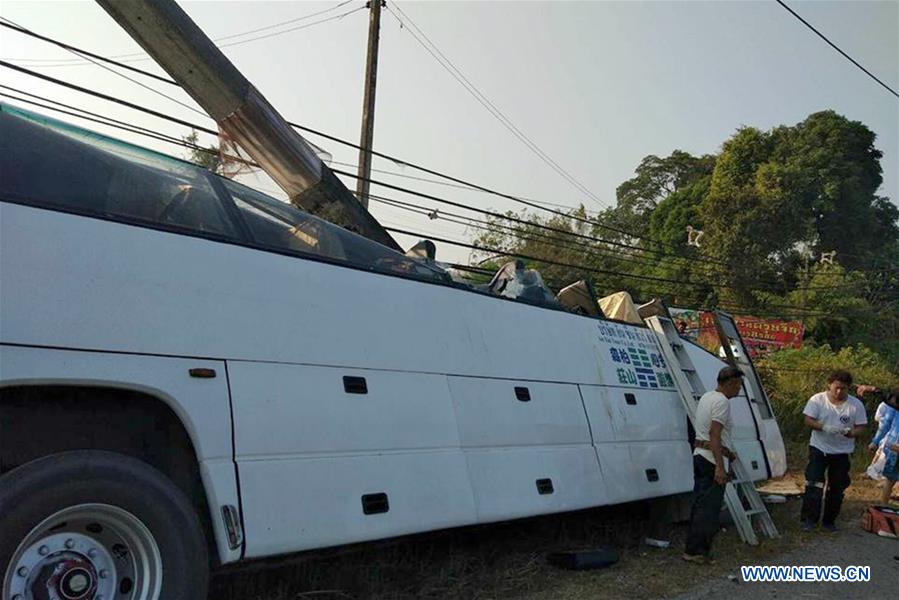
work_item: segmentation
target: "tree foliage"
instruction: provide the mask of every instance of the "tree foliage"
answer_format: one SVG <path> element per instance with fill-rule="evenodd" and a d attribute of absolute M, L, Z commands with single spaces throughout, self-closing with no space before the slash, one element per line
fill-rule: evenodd
<path fill-rule="evenodd" d="M 830 110 L 813 114 L 796 126 L 776 128 L 768 133 L 745 127 L 724 144 L 717 161 L 710 190 L 701 207 L 708 240 L 706 255 L 733 267 L 721 270 L 721 275 L 737 288 L 735 297 L 743 302 L 751 301 L 751 293 L 740 284 L 751 273 L 783 278 L 791 284 L 803 248 L 816 255 L 835 250 L 841 263 L 849 269 L 885 266 L 884 259 L 895 249 L 899 235 L 897 224 L 899 208 L 875 194 L 882 181 L 880 163 L 881 153 L 874 146 L 875 134 L 862 123 L 848 120 Z"/>
<path fill-rule="evenodd" d="M 716 158 L 710 155 L 695 157 L 683 150 L 674 150 L 670 156 L 664 157 L 653 155 L 646 156 L 636 168 L 634 177 L 622 183 L 616 190 L 617 205 L 607 216 L 610 223 L 640 236 L 648 234 L 648 218 L 665 199 L 682 189 L 711 174 Z"/>
<path fill-rule="evenodd" d="M 563 267 L 534 264 L 556 288 L 584 277 L 592 279 L 599 294 L 626 289 L 639 299 L 662 297 L 671 304 L 701 307 L 727 306 L 732 312 L 805 318 L 809 340 L 839 349 L 862 341 L 899 359 L 899 208 L 877 192 L 882 182 L 881 153 L 875 146 L 876 135 L 866 126 L 829 110 L 812 114 L 798 124 L 765 131 L 743 126 L 722 144 L 719 154 L 695 156 L 678 149 L 666 157 L 648 155 L 637 165 L 634 176 L 617 187 L 617 205 L 591 218 L 592 226 L 570 218 L 520 213 L 531 225 L 520 226 L 494 219 L 490 231 L 477 237 L 475 242 L 501 249 L 506 256 L 520 254 L 579 266 Z M 699 247 L 688 245 L 687 225 L 704 231 Z M 539 224 L 600 239 L 594 241 L 539 229 Z M 833 265 L 823 263 L 822 255 L 835 251 Z M 572 214 L 586 218 L 583 206 Z M 598 273 L 589 270 L 615 271 L 620 274 Z"/>
<path fill-rule="evenodd" d="M 193 147 L 188 148 L 187 155 L 184 157 L 189 161 L 206 168 L 215 173 L 221 173 L 223 166 L 220 153 L 218 147 L 214 146 L 203 147 L 199 143 L 199 135 L 197 131 L 192 129 L 190 134 L 181 137 L 183 141 Z"/>

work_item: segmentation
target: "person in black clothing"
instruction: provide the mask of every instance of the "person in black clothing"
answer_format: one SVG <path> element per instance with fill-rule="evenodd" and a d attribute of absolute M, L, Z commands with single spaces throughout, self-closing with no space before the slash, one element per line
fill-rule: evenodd
<path fill-rule="evenodd" d="M 846 371 L 838 370 L 831 373 L 827 379 L 827 390 L 811 396 L 803 412 L 805 424 L 812 430 L 809 451 L 809 461 L 805 472 L 806 485 L 800 517 L 803 531 L 812 531 L 820 519 L 824 530 L 835 531 L 845 489 L 850 486 L 850 456 L 854 449 L 854 440 L 864 431 L 867 420 L 864 405 L 856 398 L 847 393 L 853 377 Z"/>
<path fill-rule="evenodd" d="M 718 373 L 716 390 L 707 392 L 701 398 L 697 406 L 694 419 L 696 436 L 696 446 L 693 457 L 694 469 L 694 489 L 690 523 L 683 560 L 703 564 L 711 562 L 710 553 L 712 541 L 720 528 L 719 523 L 725 488 L 729 477 L 725 459 L 732 460 L 737 456 L 732 450 L 731 434 L 733 425 L 730 408 L 730 399 L 738 395 L 741 389 L 743 373 L 735 367 L 725 367 Z"/>

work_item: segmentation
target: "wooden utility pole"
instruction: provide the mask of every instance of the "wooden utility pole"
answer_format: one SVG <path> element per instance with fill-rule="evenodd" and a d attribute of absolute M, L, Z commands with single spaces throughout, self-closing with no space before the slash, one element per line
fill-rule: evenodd
<path fill-rule="evenodd" d="M 370 19 L 364 91 L 363 111 L 361 128 L 360 147 L 356 196 L 367 210 L 369 202 L 369 181 L 371 170 L 375 104 L 381 7 L 387 4 L 382 0 L 369 0 L 368 5 L 370 9 Z"/>

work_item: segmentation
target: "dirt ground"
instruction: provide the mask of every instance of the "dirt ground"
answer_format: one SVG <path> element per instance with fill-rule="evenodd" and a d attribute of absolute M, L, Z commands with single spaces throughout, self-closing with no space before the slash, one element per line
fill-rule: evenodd
<path fill-rule="evenodd" d="M 671 532 L 672 548 L 663 551 L 640 544 L 649 523 L 647 506 L 637 503 L 576 513 L 437 533 L 330 557 L 320 557 L 297 564 L 247 573 L 220 574 L 213 579 L 210 600 L 332 600 L 343 599 L 410 600 L 415 598 L 555 600 L 609 598 L 681 598 L 685 600 L 713 598 L 823 597 L 876 599 L 896 596 L 899 580 L 899 541 L 879 538 L 859 529 L 860 512 L 879 496 L 874 483 L 855 475 L 841 514 L 839 534 L 798 531 L 799 496 L 792 498 L 785 504 L 769 506 L 782 536 L 753 548 L 742 543 L 733 528 L 723 531 L 715 540 L 716 565 L 705 567 L 687 564 L 680 559 L 686 527 L 676 525 Z M 872 582 L 852 584 L 746 584 L 739 579 L 739 566 L 764 564 L 867 565 L 872 569 Z M 622 559 L 611 568 L 586 572 L 558 570 L 545 563 L 545 553 L 558 550 L 591 548 L 604 544 L 616 546 Z M 787 476 L 787 481 L 801 481 L 801 473 Z"/>

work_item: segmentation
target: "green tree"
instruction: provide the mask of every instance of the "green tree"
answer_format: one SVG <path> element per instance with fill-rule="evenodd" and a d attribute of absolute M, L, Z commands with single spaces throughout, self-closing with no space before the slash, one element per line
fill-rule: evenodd
<path fill-rule="evenodd" d="M 874 146 L 875 134 L 860 122 L 848 120 L 830 110 L 811 115 L 801 123 L 764 132 L 754 128 L 743 128 L 724 144 L 715 166 L 710 189 L 701 209 L 707 240 L 705 254 L 729 266 L 721 271 L 721 277 L 734 287 L 733 299 L 746 303 L 753 302 L 753 293 L 744 283 L 755 277 L 782 278 L 785 289 L 796 284 L 795 273 L 802 249 L 809 249 L 814 255 L 835 250 L 842 264 L 851 269 L 881 263 L 895 251 L 899 238 L 898 209 L 875 193 L 881 182 L 880 153 Z"/>
<path fill-rule="evenodd" d="M 214 146 L 210 146 L 204 147 L 199 144 L 199 135 L 197 131 L 192 128 L 191 133 L 181 138 L 185 143 L 190 145 L 187 151 L 185 158 L 189 161 L 208 169 L 215 173 L 222 174 L 223 165 L 218 147 Z"/>
<path fill-rule="evenodd" d="M 843 264 L 850 268 L 868 264 L 880 254 L 885 236 L 899 237 L 897 226 L 898 208 L 875 194 L 882 182 L 881 153 L 875 146 L 876 135 L 862 123 L 849 120 L 833 111 L 823 111 L 813 114 L 796 126 L 776 128 L 772 133 L 777 143 L 772 159 L 780 168 L 794 176 L 792 191 L 795 197 L 802 205 L 811 235 L 808 240 L 816 253 L 836 250 Z"/>
<path fill-rule="evenodd" d="M 667 157 L 652 155 L 645 156 L 635 170 L 635 176 L 619 185 L 616 191 L 617 204 L 607 217 L 611 223 L 636 235 L 646 235 L 648 231 L 648 219 L 657 206 L 670 195 L 704 177 L 711 174 L 716 158 L 711 155 L 696 157 L 682 150 L 675 150 Z"/>
<path fill-rule="evenodd" d="M 877 324 L 877 312 L 864 294 L 869 287 L 865 275 L 857 271 L 848 271 L 838 264 L 815 264 L 807 276 L 800 279 L 799 288 L 789 293 L 786 298 L 789 303 L 798 307 L 800 311 L 810 311 L 803 319 L 806 329 L 805 340 L 814 343 L 826 343 L 837 348 L 868 340 Z"/>
<path fill-rule="evenodd" d="M 653 210 L 649 219 L 649 237 L 659 242 L 658 246 L 671 254 L 682 255 L 683 259 L 665 258 L 655 261 L 652 269 L 643 269 L 646 274 L 682 281 L 709 281 L 713 274 L 705 263 L 700 261 L 701 255 L 697 247 L 688 245 L 688 237 L 687 226 L 703 231 L 704 227 L 700 210 L 703 200 L 708 194 L 711 183 L 711 175 L 705 175 L 667 196 Z M 707 285 L 683 285 L 674 287 L 668 295 L 672 303 L 678 306 L 707 306 L 714 303 L 716 298 L 715 288 Z M 648 295 L 653 295 L 653 290 L 646 290 Z"/>

